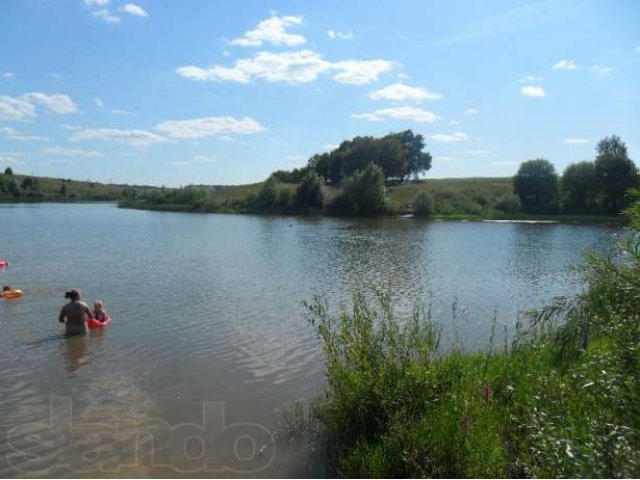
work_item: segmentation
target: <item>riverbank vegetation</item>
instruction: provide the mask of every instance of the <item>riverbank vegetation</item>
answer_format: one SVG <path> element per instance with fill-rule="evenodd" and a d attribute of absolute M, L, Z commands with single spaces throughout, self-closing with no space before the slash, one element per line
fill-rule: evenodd
<path fill-rule="evenodd" d="M 523 162 L 514 178 L 423 179 L 424 174 L 431 168 L 431 155 L 425 152 L 424 138 L 408 130 L 379 138 L 362 137 L 346 140 L 330 152 L 313 155 L 305 167 L 288 171 L 275 171 L 264 183 L 234 187 L 202 187 L 190 186 L 178 189 L 161 189 L 145 194 L 131 197 L 120 204 L 124 207 L 187 211 L 285 214 L 365 215 L 408 214 L 439 218 L 496 219 L 546 218 L 599 220 L 615 218 L 629 202 L 625 195 L 627 190 L 640 185 L 637 168 L 628 156 L 626 145 L 616 136 L 605 138 L 598 143 L 595 160 L 569 165 L 561 177 L 548 160 L 539 159 Z"/>
<path fill-rule="evenodd" d="M 353 309 L 335 317 L 324 302 L 317 299 L 308 306 L 308 318 L 317 331 L 326 355 L 327 390 L 306 416 L 297 408 L 297 427 L 320 435 L 329 466 L 338 476 L 407 478 L 422 477 L 476 478 L 491 477 L 580 477 L 611 478 L 640 476 L 640 219 L 640 207 L 637 203 L 629 211 L 636 230 L 608 255 L 587 254 L 581 267 L 587 286 L 583 293 L 573 298 L 559 299 L 555 304 L 532 314 L 527 325 L 519 325 L 512 342 L 493 342 L 483 351 L 467 352 L 459 346 L 441 348 L 438 326 L 428 314 L 418 311 L 409 319 L 397 320 L 387 297 L 381 295 L 374 306 L 360 293 L 354 297 Z"/>
<path fill-rule="evenodd" d="M 109 201 L 113 202 L 143 196 L 155 189 L 155 187 L 114 185 L 95 182 L 33 176 L 14 173 L 12 167 L 6 167 L 0 174 L 0 202 L 63 202 L 86 201 Z"/>

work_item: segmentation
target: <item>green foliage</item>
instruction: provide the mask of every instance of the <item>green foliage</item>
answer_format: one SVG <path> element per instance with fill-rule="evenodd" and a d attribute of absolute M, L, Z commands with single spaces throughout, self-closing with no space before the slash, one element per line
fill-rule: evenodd
<path fill-rule="evenodd" d="M 499 198 L 495 205 L 495 209 L 503 213 L 510 214 L 514 214 L 521 210 L 521 205 L 520 200 L 518 196 L 514 194 L 505 194 Z"/>
<path fill-rule="evenodd" d="M 295 168 L 290 171 L 280 170 L 273 172 L 272 175 L 277 181 L 284 183 L 300 183 L 305 176 L 311 169 L 308 167 L 301 168 Z"/>
<path fill-rule="evenodd" d="M 259 191 L 257 195 L 255 204 L 258 208 L 267 209 L 277 206 L 278 202 L 278 186 L 280 182 L 274 177 L 270 176 L 263 184 Z"/>
<path fill-rule="evenodd" d="M 317 298 L 307 306 L 307 318 L 317 331 L 326 355 L 327 386 L 324 398 L 313 407 L 314 428 L 323 434 L 328 463 L 333 473 L 346 477 L 407 478 L 421 477 L 478 478 L 488 477 L 579 478 L 631 478 L 640 476 L 640 233 L 636 230 L 609 255 L 587 255 L 581 268 L 588 288 L 581 294 L 532 314 L 530 327 L 518 329 L 512 343 L 494 352 L 493 343 L 485 350 L 466 354 L 457 349 L 446 352 L 439 350 L 438 331 L 427 312 L 417 311 L 407 319 L 396 319 L 387 296 L 379 294 L 373 308 L 362 293 L 354 294 L 352 311 L 333 316 L 325 302 Z M 626 210 L 636 228 L 640 227 L 640 191 L 634 191 L 635 202 Z"/>
<path fill-rule="evenodd" d="M 6 167 L 5 171 L 4 172 L 5 175 L 13 175 L 13 171 L 11 167 Z"/>
<path fill-rule="evenodd" d="M 334 200 L 332 207 L 336 210 L 351 214 L 374 214 L 382 212 L 387 208 L 385 193 L 385 186 L 384 173 L 380 167 L 370 162 L 362 171 L 357 171 L 352 175 L 344 179 L 340 193 Z"/>
<path fill-rule="evenodd" d="M 430 194 L 426 192 L 420 192 L 416 197 L 413 203 L 414 211 L 417 215 L 422 215 L 426 216 L 433 215 L 435 211 L 435 202 L 434 197 Z"/>
<path fill-rule="evenodd" d="M 315 209 L 321 209 L 324 204 L 324 195 L 322 190 L 323 182 L 322 178 L 314 171 L 309 171 L 302 179 L 295 192 L 294 203 L 295 207 L 300 210 Z"/>
<path fill-rule="evenodd" d="M 628 156 L 626 144 L 616 135 L 610 137 L 606 137 L 599 142 L 596 148 L 597 156 L 595 162 L 595 173 L 602 198 L 602 208 L 609 213 L 619 213 L 628 203 L 625 199 L 625 194 L 628 189 L 636 187 L 640 184 L 637 167 Z"/>
<path fill-rule="evenodd" d="M 423 136 L 414 134 L 410 129 L 399 133 L 391 133 L 381 138 L 367 137 L 356 137 L 350 140 L 343 141 L 338 148 L 328 153 L 315 155 L 308 161 L 308 168 L 312 169 L 330 183 L 336 185 L 340 183 L 344 178 L 360 170 L 364 170 L 372 162 L 382 169 L 386 181 L 403 181 L 413 174 L 415 177 L 431 168 L 431 155 L 422 151 L 425 147 Z"/>
<path fill-rule="evenodd" d="M 584 161 L 578 163 L 569 165 L 565 170 L 562 177 L 561 186 L 564 210 L 571 213 L 592 213 L 598 211 L 597 199 L 598 191 L 598 182 L 596 176 L 595 166 L 593 162 Z"/>
<path fill-rule="evenodd" d="M 517 173 L 514 178 L 514 191 L 519 197 L 524 211 L 528 213 L 548 213 L 557 211 L 558 195 L 558 181 L 554 166 L 547 159 L 537 159 L 524 162 L 521 164 Z"/>

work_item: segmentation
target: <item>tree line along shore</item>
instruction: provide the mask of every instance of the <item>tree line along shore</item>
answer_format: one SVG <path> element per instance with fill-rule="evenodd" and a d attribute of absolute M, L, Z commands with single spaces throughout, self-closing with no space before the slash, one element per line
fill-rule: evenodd
<path fill-rule="evenodd" d="M 560 176 L 552 163 L 545 159 L 535 159 L 522 162 L 515 177 L 483 178 L 424 179 L 431 167 L 432 157 L 425 149 L 424 138 L 407 130 L 382 137 L 358 137 L 344 141 L 334 150 L 312 156 L 305 167 L 288 171 L 280 170 L 272 173 L 263 183 L 235 186 L 193 185 L 177 188 L 117 185 L 16 175 L 8 167 L 0 177 L 0 201 L 119 201 L 120 207 L 172 211 L 226 213 L 301 214 L 360 216 L 411 214 L 433 218 L 456 219 L 560 219 L 590 221 L 615 221 L 630 202 L 626 191 L 640 185 L 637 167 L 629 157 L 625 143 L 617 136 L 604 137 L 597 145 L 594 160 L 570 164 Z"/>

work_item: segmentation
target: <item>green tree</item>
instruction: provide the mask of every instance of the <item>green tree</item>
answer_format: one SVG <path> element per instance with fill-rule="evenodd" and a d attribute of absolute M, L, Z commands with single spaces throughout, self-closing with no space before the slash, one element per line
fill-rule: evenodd
<path fill-rule="evenodd" d="M 382 212 L 386 209 L 385 180 L 383 170 L 377 165 L 370 163 L 365 169 L 356 172 L 352 175 L 344 179 L 342 183 L 342 189 L 334 203 L 334 208 L 356 214 L 373 214 Z"/>
<path fill-rule="evenodd" d="M 417 179 L 421 173 L 428 171 L 431 168 L 432 158 L 431 154 L 423 151 L 425 147 L 424 139 L 422 135 L 418 134 L 414 134 L 412 130 L 407 130 L 394 134 L 390 134 L 390 136 L 395 136 L 402 144 L 406 150 L 407 170 L 406 174 L 407 178 L 412 175 Z"/>
<path fill-rule="evenodd" d="M 21 196 L 21 191 L 16 181 L 12 178 L 8 183 L 7 188 L 8 193 L 13 197 L 17 197 L 16 198 Z"/>
<path fill-rule="evenodd" d="M 258 193 L 256 197 L 255 203 L 258 208 L 262 208 L 266 209 L 275 207 L 277 205 L 278 195 L 278 186 L 279 182 L 274 176 L 270 176 L 263 184 Z"/>
<path fill-rule="evenodd" d="M 296 207 L 300 209 L 319 208 L 323 208 L 324 198 L 322 188 L 323 182 L 322 178 L 314 171 L 309 171 L 304 177 L 296 189 L 294 200 Z"/>
<path fill-rule="evenodd" d="M 537 159 L 523 162 L 514 178 L 514 191 L 519 197 L 524 211 L 528 213 L 548 213 L 557 211 L 558 197 L 558 178 L 554 167 L 547 159 Z"/>
<path fill-rule="evenodd" d="M 602 208 L 609 213 L 618 213 L 629 203 L 624 194 L 631 188 L 638 186 L 638 170 L 633 161 L 629 158 L 626 145 L 618 136 L 613 135 L 602 139 L 598 144 L 596 148 L 595 173 L 600 191 Z"/>
<path fill-rule="evenodd" d="M 597 207 L 596 197 L 598 193 L 598 186 L 595 171 L 594 163 L 589 161 L 578 162 L 567 167 L 564 172 L 561 181 L 561 188 L 563 199 L 564 210 L 573 213 L 586 213 L 595 211 Z"/>
<path fill-rule="evenodd" d="M 6 167 L 5 171 L 4 172 L 5 175 L 13 175 L 13 171 L 11 167 Z"/>

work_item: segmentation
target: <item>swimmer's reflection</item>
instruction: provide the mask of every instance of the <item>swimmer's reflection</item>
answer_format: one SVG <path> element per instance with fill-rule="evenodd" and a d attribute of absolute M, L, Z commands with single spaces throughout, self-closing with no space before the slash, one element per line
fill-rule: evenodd
<path fill-rule="evenodd" d="M 63 341 L 62 352 L 65 358 L 65 366 L 68 373 L 75 373 L 80 367 L 88 362 L 87 347 L 87 340 L 86 335 L 77 335 L 66 337 Z"/>

